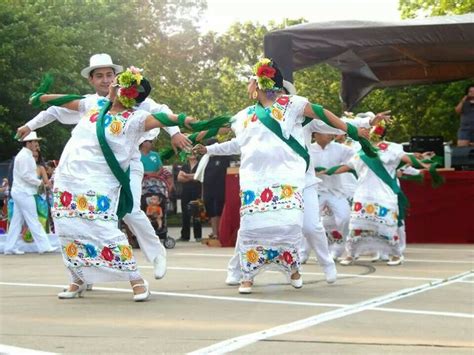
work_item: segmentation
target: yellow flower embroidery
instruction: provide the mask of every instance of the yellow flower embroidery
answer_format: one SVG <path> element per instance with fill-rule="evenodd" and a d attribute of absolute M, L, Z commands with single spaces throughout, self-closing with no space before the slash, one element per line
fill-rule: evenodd
<path fill-rule="evenodd" d="M 110 125 L 110 130 L 112 134 L 117 135 L 121 133 L 122 129 L 122 123 L 120 121 L 114 120 Z"/>
<path fill-rule="evenodd" d="M 132 258 L 132 251 L 130 247 L 128 246 L 119 246 L 121 253 L 121 257 L 122 255 L 123 259 L 128 260 Z"/>
<path fill-rule="evenodd" d="M 281 198 L 289 198 L 293 196 L 294 192 L 294 190 L 292 186 L 288 185 L 282 185 L 282 189 Z"/>
<path fill-rule="evenodd" d="M 246 252 L 246 256 L 247 260 L 251 263 L 256 263 L 258 260 L 259 256 L 258 252 L 254 249 L 251 249 Z"/>
<path fill-rule="evenodd" d="M 283 119 L 283 115 L 282 111 L 277 108 L 274 107 L 272 110 L 272 116 L 279 121 L 281 121 Z"/>
<path fill-rule="evenodd" d="M 83 211 L 87 209 L 88 207 L 88 202 L 86 197 L 82 195 L 79 195 L 77 199 L 77 206 L 79 210 Z"/>
<path fill-rule="evenodd" d="M 369 214 L 373 214 L 375 210 L 375 207 L 371 204 L 370 204 L 366 206 L 366 212 Z"/>
<path fill-rule="evenodd" d="M 65 247 L 65 251 L 68 257 L 73 258 L 77 256 L 78 252 L 76 245 L 72 242 Z"/>

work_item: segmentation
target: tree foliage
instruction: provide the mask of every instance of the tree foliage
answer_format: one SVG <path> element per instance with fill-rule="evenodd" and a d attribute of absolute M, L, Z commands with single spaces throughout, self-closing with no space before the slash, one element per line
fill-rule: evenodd
<path fill-rule="evenodd" d="M 19 149 L 13 138 L 16 128 L 30 119 L 38 112 L 27 104 L 29 95 L 39 83 L 43 74 L 50 71 L 55 77 L 54 91 L 58 93 L 91 93 L 91 87 L 79 73 L 87 64 L 90 56 L 95 53 L 109 53 L 115 62 L 125 66 L 134 65 L 143 68 L 154 89 L 151 96 L 158 102 L 165 103 L 175 112 L 185 112 L 202 119 L 224 114 L 234 114 L 250 104 L 246 88 L 252 65 L 263 55 L 263 37 L 269 31 L 304 22 L 304 19 L 286 20 L 282 23 L 234 23 L 223 35 L 212 32 L 203 34 L 198 31 L 198 19 L 206 5 L 204 0 L 135 0 L 113 2 L 104 0 L 86 0 L 79 5 L 75 1 L 54 2 L 47 0 L 25 0 L 20 2 L 4 2 L 0 8 L 0 74 L 3 80 L 0 90 L 0 160 L 8 158 Z M 452 110 L 462 95 L 466 82 L 375 90 L 358 105 L 356 111 L 379 111 L 391 109 L 395 119 L 389 134 L 390 140 L 405 141 L 412 135 L 427 134 L 442 134 L 448 139 L 454 139 L 459 120 Z M 340 75 L 333 67 L 323 64 L 295 72 L 295 85 L 299 94 L 321 104 L 337 114 L 341 114 L 341 104 L 339 99 Z M 400 7 L 405 17 L 413 16 L 421 11 L 430 15 L 458 13 L 472 10 L 472 1 L 426 1 L 400 0 Z M 57 159 L 70 134 L 70 128 L 56 124 L 41 129 L 39 133 L 43 138 L 43 154 L 49 159 Z M 157 147 L 169 145 L 169 138 L 162 134 Z"/>
<path fill-rule="evenodd" d="M 432 16 L 457 15 L 474 12 L 474 0 L 400 0 L 399 4 L 399 8 L 402 18 L 410 18 Z"/>

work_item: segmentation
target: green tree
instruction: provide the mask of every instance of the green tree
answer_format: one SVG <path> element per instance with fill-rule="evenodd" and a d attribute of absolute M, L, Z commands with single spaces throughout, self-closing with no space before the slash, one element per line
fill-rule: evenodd
<path fill-rule="evenodd" d="M 456 15 L 474 12 L 474 0 L 400 0 L 399 4 L 399 8 L 402 18 L 413 18 L 421 16 L 433 16 Z"/>
<path fill-rule="evenodd" d="M 75 2 L 53 2 L 46 0 L 31 0 L 19 2 L 4 2 L 0 8 L 0 73 L 4 84 L 0 89 L 0 143 L 2 147 L 0 154 L 0 160 L 7 158 L 17 151 L 18 145 L 13 138 L 16 128 L 39 112 L 27 105 L 29 95 L 38 85 L 44 72 L 51 72 L 55 78 L 54 91 L 61 93 L 90 93 L 91 89 L 87 82 L 79 74 L 81 69 L 87 65 L 90 55 L 105 52 L 111 55 L 115 62 L 125 65 L 145 63 L 150 71 L 146 74 L 151 78 L 173 77 L 178 65 L 188 67 L 190 40 L 186 37 L 196 38 L 198 17 L 205 5 L 203 1 L 180 0 L 152 0 L 148 1 L 134 0 L 126 2 L 95 1 Z M 58 158 L 69 135 L 68 128 L 58 125 L 41 130 L 40 134 L 47 139 L 43 142 L 43 149 L 47 158 Z M 165 63 L 173 63 L 174 66 L 156 68 L 156 61 L 151 64 L 148 60 L 152 51 L 151 59 L 158 57 Z M 184 58 L 180 63 L 173 59 L 180 56 Z"/>

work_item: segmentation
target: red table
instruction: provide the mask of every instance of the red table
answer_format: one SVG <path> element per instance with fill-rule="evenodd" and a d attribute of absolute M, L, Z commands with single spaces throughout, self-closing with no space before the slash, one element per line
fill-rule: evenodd
<path fill-rule="evenodd" d="M 429 176 L 425 176 L 424 184 L 402 181 L 402 188 L 409 200 L 410 206 L 406 222 L 407 236 L 408 243 L 474 243 L 474 171 L 441 171 L 441 175 L 445 177 L 447 183 L 436 189 L 432 189 Z M 219 236 L 222 246 L 230 247 L 235 245 L 239 223 L 239 215 L 240 203 L 238 174 L 237 170 L 231 170 L 226 177 L 226 200 L 221 220 Z"/>

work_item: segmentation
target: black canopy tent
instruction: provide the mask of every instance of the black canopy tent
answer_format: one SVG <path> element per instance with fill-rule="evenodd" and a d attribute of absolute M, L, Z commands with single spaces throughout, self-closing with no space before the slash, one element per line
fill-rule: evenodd
<path fill-rule="evenodd" d="M 432 83 L 474 78 L 474 14 L 467 15 L 435 17 L 395 22 L 347 21 L 313 23 L 291 26 L 285 29 L 271 32 L 264 37 L 265 56 L 274 59 L 278 64 L 287 80 L 293 80 L 293 72 L 316 64 L 326 62 L 342 71 L 341 96 L 346 109 L 350 109 L 373 89 L 382 87 Z"/>

